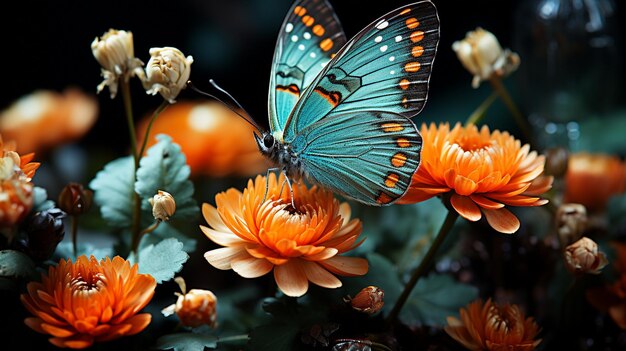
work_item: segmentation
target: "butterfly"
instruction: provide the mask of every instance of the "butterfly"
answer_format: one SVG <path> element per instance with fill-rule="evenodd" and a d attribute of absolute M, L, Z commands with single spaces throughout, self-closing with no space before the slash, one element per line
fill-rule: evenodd
<path fill-rule="evenodd" d="M 377 19 L 348 41 L 333 9 L 326 0 L 298 0 L 291 7 L 281 27 L 274 54 L 270 80 L 268 105 L 270 130 L 254 135 L 260 151 L 287 173 L 287 179 L 306 179 L 345 197 L 372 206 L 390 205 L 404 195 L 419 165 L 422 139 L 411 118 L 421 112 L 426 102 L 431 71 L 439 39 L 439 21 L 436 8 L 431 1 L 421 1 L 401 7 Z"/>

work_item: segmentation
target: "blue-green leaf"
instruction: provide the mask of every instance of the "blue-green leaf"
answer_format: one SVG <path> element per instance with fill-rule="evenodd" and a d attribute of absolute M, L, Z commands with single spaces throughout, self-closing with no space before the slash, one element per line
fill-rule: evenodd
<path fill-rule="evenodd" d="M 149 245 L 139 251 L 138 259 L 139 273 L 145 274 L 149 274 L 154 277 L 156 281 L 160 284 L 173 278 L 175 274 L 181 270 L 184 263 L 188 260 L 189 256 L 183 249 L 183 243 L 173 238 L 168 238 L 155 245 Z M 131 256 L 130 259 L 133 263 L 137 261 Z"/>
<path fill-rule="evenodd" d="M 31 278 L 36 276 L 36 267 L 34 261 L 28 256 L 18 251 L 12 250 L 2 250 L 0 253 L 0 277 L 20 277 Z"/>
<path fill-rule="evenodd" d="M 54 201 L 48 199 L 48 197 L 46 189 L 39 187 L 34 187 L 33 203 L 34 203 L 32 212 L 39 212 L 44 211 L 50 209 L 54 207 Z"/>
<path fill-rule="evenodd" d="M 156 230 L 144 236 L 141 241 L 140 245 L 140 249 L 146 246 L 151 245 L 156 245 L 161 241 L 168 238 L 173 238 L 183 243 L 183 250 L 188 253 L 195 251 L 197 240 L 188 237 L 177 229 L 167 222 L 162 222 Z"/>
<path fill-rule="evenodd" d="M 85 255 L 89 257 L 93 255 L 96 259 L 100 260 L 106 257 L 112 258 L 114 253 L 113 247 L 97 247 L 93 244 L 89 242 L 78 242 L 77 249 L 77 253 L 78 254 L 74 255 L 73 244 L 69 241 L 62 241 L 57 247 L 55 252 L 55 256 L 65 259 L 72 259 L 72 261 L 76 261 L 76 258 Z"/>
<path fill-rule="evenodd" d="M 216 348 L 218 339 L 216 336 L 203 334 L 191 333 L 177 333 L 162 336 L 157 341 L 156 348 L 162 350 L 185 351 L 203 351 L 207 348 L 212 349 Z"/>
<path fill-rule="evenodd" d="M 172 218 L 173 222 L 194 220 L 199 213 L 199 209 L 193 197 L 194 191 L 193 183 L 189 179 L 190 169 L 186 162 L 186 157 L 182 152 L 180 146 L 172 142 L 172 138 L 164 134 L 160 134 L 156 136 L 158 143 L 149 149 L 146 156 L 141 159 L 140 166 L 137 172 L 137 180 L 135 184 L 135 190 L 140 196 L 142 200 L 142 210 L 150 214 L 146 217 L 151 218 L 151 206 L 148 200 L 154 196 L 158 190 L 166 191 L 172 195 L 176 202 L 176 211 Z"/>
<path fill-rule="evenodd" d="M 103 219 L 110 225 L 116 228 L 125 228 L 130 227 L 132 222 L 133 198 L 133 159 L 130 155 L 110 162 L 105 166 L 103 170 L 99 171 L 94 179 L 90 182 L 90 188 L 94 190 L 94 201 L 99 206 Z"/>
<path fill-rule="evenodd" d="M 405 323 L 409 325 L 421 324 L 428 325 L 445 325 L 447 316 L 457 316 L 459 309 L 478 297 L 478 289 L 472 286 L 455 281 L 450 275 L 443 275 L 431 274 L 433 275 L 421 278 L 411 294 L 400 314 L 400 319 Z"/>

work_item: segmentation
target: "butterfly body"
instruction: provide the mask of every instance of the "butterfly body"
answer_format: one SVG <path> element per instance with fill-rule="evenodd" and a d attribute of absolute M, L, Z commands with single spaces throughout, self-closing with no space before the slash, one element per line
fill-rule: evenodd
<path fill-rule="evenodd" d="M 271 77 L 269 99 L 270 131 L 254 136 L 260 151 L 284 170 L 291 179 L 305 178 L 334 192 L 369 205 L 379 206 L 391 204 L 405 193 L 412 177 L 419 165 L 421 146 L 421 136 L 410 118 L 420 112 L 425 103 L 432 65 L 439 37 L 439 23 L 435 7 L 430 1 L 422 1 L 399 8 L 378 19 L 348 41 L 332 8 L 326 0 L 298 0 L 292 7 L 283 23 L 275 51 Z"/>

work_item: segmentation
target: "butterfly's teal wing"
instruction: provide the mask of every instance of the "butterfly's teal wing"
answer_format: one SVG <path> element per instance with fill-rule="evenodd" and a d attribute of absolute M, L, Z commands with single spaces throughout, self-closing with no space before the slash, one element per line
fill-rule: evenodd
<path fill-rule="evenodd" d="M 376 20 L 360 32 L 344 46 L 302 94 L 287 121 L 283 139 L 288 143 L 306 128 L 317 121 L 339 113 L 376 110 L 398 114 L 409 118 L 419 113 L 426 101 L 431 70 L 439 39 L 439 21 L 435 6 L 429 1 L 422 1 L 401 7 Z M 337 137 L 342 137 L 346 133 L 338 133 Z"/>
<path fill-rule="evenodd" d="M 305 88 L 314 80 L 322 69 L 330 60 L 332 54 L 337 52 L 346 42 L 346 37 L 332 8 L 326 0 L 299 0 L 294 3 L 284 21 L 281 28 L 276 45 L 271 73 L 268 104 L 270 119 L 270 127 L 273 132 L 283 131 L 288 117 Z"/>
<path fill-rule="evenodd" d="M 407 190 L 413 174 L 419 165 L 422 140 L 415 126 L 411 120 L 395 113 L 370 111 L 333 114 L 307 127 L 296 136 L 291 145 L 294 149 L 298 150 L 302 166 L 309 179 L 335 192 L 369 205 L 388 205 L 401 197 Z"/>

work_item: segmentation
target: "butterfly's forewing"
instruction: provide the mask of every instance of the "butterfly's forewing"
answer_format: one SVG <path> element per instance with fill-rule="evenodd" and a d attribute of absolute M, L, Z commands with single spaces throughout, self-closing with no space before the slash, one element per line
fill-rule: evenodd
<path fill-rule="evenodd" d="M 334 192 L 341 194 L 369 205 L 388 205 L 401 197 L 407 190 L 412 176 L 419 165 L 422 140 L 415 126 L 411 120 L 395 113 L 367 111 L 334 114 L 307 127 L 296 136 L 291 145 L 294 149 L 298 150 L 300 159 L 309 178 Z"/>
<path fill-rule="evenodd" d="M 299 0 L 293 5 L 285 19 L 280 31 L 275 50 L 270 80 L 269 95 L 269 104 L 270 126 L 272 131 L 283 131 L 289 115 L 300 97 L 302 92 L 317 76 L 330 59 L 331 54 L 336 52 L 346 43 L 346 37 L 332 8 L 325 0 Z"/>
<path fill-rule="evenodd" d="M 439 39 L 439 22 L 435 6 L 429 1 L 423 1 L 402 7 L 378 19 L 364 29 L 345 45 L 304 92 L 295 107 L 287 122 L 284 139 L 287 143 L 311 124 L 338 113 L 365 111 L 378 111 L 391 112 L 407 117 L 412 117 L 420 112 L 426 101 L 431 70 Z"/>

